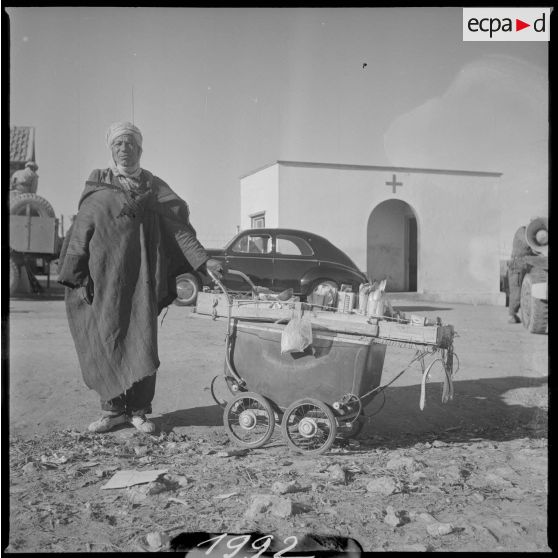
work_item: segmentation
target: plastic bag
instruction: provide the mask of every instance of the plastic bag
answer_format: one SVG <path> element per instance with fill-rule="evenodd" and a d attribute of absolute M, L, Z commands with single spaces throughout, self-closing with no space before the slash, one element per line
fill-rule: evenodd
<path fill-rule="evenodd" d="M 373 290 L 369 295 L 367 313 L 369 316 L 373 316 L 380 317 L 384 315 L 385 306 L 384 301 L 384 293 L 386 286 L 387 280 L 385 279 L 380 282 L 380 283 L 377 289 Z"/>
<path fill-rule="evenodd" d="M 303 316 L 300 312 L 295 314 L 282 331 L 281 340 L 281 354 L 296 352 L 303 352 L 306 348 L 312 344 L 312 327 L 310 319 L 304 314 Z"/>

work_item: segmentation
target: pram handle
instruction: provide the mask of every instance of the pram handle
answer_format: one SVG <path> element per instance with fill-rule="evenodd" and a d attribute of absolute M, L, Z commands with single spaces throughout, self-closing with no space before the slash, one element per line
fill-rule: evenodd
<path fill-rule="evenodd" d="M 230 359 L 231 320 L 232 299 L 229 293 L 223 284 L 209 268 L 207 272 L 211 278 L 220 288 L 227 298 L 228 304 L 228 314 L 227 327 L 226 342 L 225 359 L 227 368 L 241 386 L 245 385 L 245 382 L 235 370 Z M 255 288 L 250 279 L 242 272 L 234 270 L 228 270 L 229 273 L 241 276 Z"/>
<path fill-rule="evenodd" d="M 229 307 L 232 302 L 230 296 L 223 284 L 211 270 L 207 269 L 207 273 L 214 282 L 216 283 L 226 296 L 229 304 Z"/>
<path fill-rule="evenodd" d="M 258 291 L 255 285 L 247 275 L 242 272 L 237 270 L 230 269 L 225 272 L 232 275 L 236 275 L 242 277 L 250 286 L 253 293 L 257 295 Z M 223 284 L 216 276 L 212 271 L 208 270 L 206 271 L 211 278 L 227 296 L 230 304 L 230 299 L 229 294 L 227 290 Z"/>

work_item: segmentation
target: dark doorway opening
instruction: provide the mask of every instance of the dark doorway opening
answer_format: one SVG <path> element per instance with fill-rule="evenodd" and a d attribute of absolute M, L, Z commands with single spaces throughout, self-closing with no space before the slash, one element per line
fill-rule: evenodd
<path fill-rule="evenodd" d="M 375 207 L 369 217 L 367 229 L 367 274 L 372 281 L 387 279 L 386 292 L 418 292 L 418 225 L 416 215 L 412 207 L 402 200 L 390 199 L 382 202 Z"/>
<path fill-rule="evenodd" d="M 406 222 L 407 256 L 406 260 L 408 264 L 407 281 L 408 291 L 413 292 L 417 292 L 417 222 L 415 217 L 407 217 Z"/>

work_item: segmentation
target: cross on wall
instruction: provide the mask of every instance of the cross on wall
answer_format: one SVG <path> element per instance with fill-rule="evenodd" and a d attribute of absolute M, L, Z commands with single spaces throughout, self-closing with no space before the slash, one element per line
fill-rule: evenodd
<path fill-rule="evenodd" d="M 385 182 L 386 185 L 391 186 L 392 186 L 392 193 L 396 193 L 396 187 L 399 186 L 403 187 L 403 183 L 401 182 L 397 182 L 396 180 L 396 176 L 394 173 L 392 176 L 392 181 Z"/>

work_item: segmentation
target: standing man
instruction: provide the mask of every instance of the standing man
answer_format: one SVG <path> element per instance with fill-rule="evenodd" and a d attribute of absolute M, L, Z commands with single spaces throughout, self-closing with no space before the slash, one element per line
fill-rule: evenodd
<path fill-rule="evenodd" d="M 102 417 L 88 426 L 91 432 L 105 432 L 118 425 L 129 422 L 141 432 L 154 433 L 155 425 L 145 417 L 152 412 L 151 403 L 154 395 L 156 374 L 159 366 L 157 335 L 157 315 L 176 298 L 175 279 L 178 274 L 193 270 L 204 272 L 210 270 L 220 277 L 221 263 L 209 258 L 190 223 L 188 206 L 165 182 L 140 166 L 143 139 L 140 130 L 130 122 L 116 122 L 109 127 L 106 136 L 106 145 L 111 150 L 113 164 L 108 168 L 94 170 L 87 181 L 79 203 L 77 215 L 65 238 L 60 257 L 58 281 L 66 286 L 65 301 L 70 330 L 75 344 L 84 381 L 88 387 L 97 391 L 101 399 Z"/>
<path fill-rule="evenodd" d="M 521 297 L 521 286 L 528 267 L 524 257 L 536 255 L 528 245 L 526 237 L 526 227 L 522 226 L 516 231 L 513 241 L 511 259 L 508 265 L 509 303 L 509 323 L 520 323 L 521 321 L 517 314 L 520 307 Z"/>

